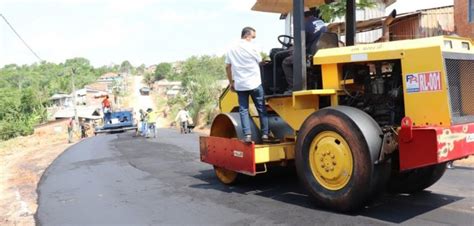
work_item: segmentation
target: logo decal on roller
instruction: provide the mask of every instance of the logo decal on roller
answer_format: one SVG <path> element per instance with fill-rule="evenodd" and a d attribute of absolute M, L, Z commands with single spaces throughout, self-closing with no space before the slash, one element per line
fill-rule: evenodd
<path fill-rule="evenodd" d="M 439 72 L 426 72 L 422 73 L 410 74 L 406 75 L 406 92 L 409 93 L 418 93 L 425 92 L 438 91 L 442 90 L 441 77 L 441 73 Z"/>

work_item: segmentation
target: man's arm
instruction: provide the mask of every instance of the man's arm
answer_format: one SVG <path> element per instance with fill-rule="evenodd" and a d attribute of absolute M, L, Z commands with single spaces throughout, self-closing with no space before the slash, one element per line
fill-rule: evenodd
<path fill-rule="evenodd" d="M 232 68 L 231 64 L 226 64 L 226 74 L 229 81 L 230 86 L 231 90 L 231 91 L 235 91 L 234 86 L 234 82 L 232 78 L 232 73 L 231 66 Z"/>

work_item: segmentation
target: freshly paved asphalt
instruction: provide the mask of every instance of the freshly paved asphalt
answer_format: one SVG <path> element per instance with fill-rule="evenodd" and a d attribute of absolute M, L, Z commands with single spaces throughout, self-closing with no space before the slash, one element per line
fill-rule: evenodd
<path fill-rule="evenodd" d="M 401 223 L 411 225 L 474 225 L 474 168 L 458 168 L 448 171 L 440 181 L 426 191 L 415 195 L 392 195 L 386 194 L 358 212 L 350 214 L 336 213 L 318 208 L 308 197 L 298 184 L 294 170 L 279 170 L 252 178 L 238 186 L 225 186 L 219 183 L 215 177 L 211 166 L 199 162 L 198 138 L 196 134 L 179 135 L 175 130 L 160 129 L 157 139 L 147 139 L 140 137 L 132 137 L 131 133 L 104 135 L 89 138 L 70 148 L 63 154 L 48 168 L 38 186 L 39 198 L 39 207 L 35 217 L 38 224 L 43 225 L 131 224 L 138 225 L 171 224 L 216 224 L 223 225 L 232 224 L 245 225 L 249 224 L 336 225 L 381 225 Z"/>

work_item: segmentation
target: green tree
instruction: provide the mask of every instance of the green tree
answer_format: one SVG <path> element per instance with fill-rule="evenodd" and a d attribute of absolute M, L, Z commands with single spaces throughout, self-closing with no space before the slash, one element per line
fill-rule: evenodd
<path fill-rule="evenodd" d="M 120 66 L 120 72 L 123 73 L 127 73 L 127 74 L 131 73 L 131 72 L 133 68 L 133 67 L 129 61 L 127 60 L 126 60 L 122 62 Z"/>
<path fill-rule="evenodd" d="M 7 65 L 0 69 L 0 139 L 8 139 L 16 136 L 32 134 L 33 126 L 46 120 L 46 108 L 49 104 L 49 98 L 52 94 L 60 92 L 67 93 L 71 93 L 71 81 L 72 69 L 76 70 L 74 77 L 77 89 L 81 88 L 85 85 L 94 81 L 103 73 L 110 71 L 111 67 L 104 66 L 99 69 L 94 68 L 87 59 L 83 58 L 68 59 L 65 63 L 56 64 L 43 61 L 43 62 L 27 65 L 17 65 L 13 64 Z"/>
<path fill-rule="evenodd" d="M 162 63 L 158 64 L 155 70 L 154 74 L 155 80 L 160 80 L 164 78 L 166 78 L 170 76 L 172 72 L 172 65 L 169 63 Z"/>
<path fill-rule="evenodd" d="M 154 82 L 155 82 L 155 78 L 153 74 L 149 73 L 145 73 L 144 77 L 143 78 L 143 82 L 148 85 L 151 89 Z"/>
<path fill-rule="evenodd" d="M 193 56 L 181 63 L 175 78 L 181 81 L 184 88 L 184 94 L 178 97 L 179 101 L 175 101 L 175 107 L 180 107 L 184 103 L 190 108 L 190 112 L 194 119 L 195 123 L 199 122 L 202 116 L 207 117 L 210 113 L 217 105 L 218 98 L 221 92 L 218 81 L 225 78 L 224 57 L 208 56 Z"/>
<path fill-rule="evenodd" d="M 145 72 L 145 68 L 146 68 L 145 64 L 141 64 L 140 66 L 136 68 L 136 74 L 139 75 L 143 75 Z"/>
<path fill-rule="evenodd" d="M 324 4 L 319 7 L 321 14 L 322 19 L 326 22 L 332 22 L 337 18 L 344 16 L 346 12 L 346 1 L 344 0 L 336 0 L 333 2 L 328 4 Z M 357 9 L 361 9 L 370 8 L 374 7 L 376 4 L 374 0 L 358 0 L 360 1 L 356 1 L 356 5 Z"/>

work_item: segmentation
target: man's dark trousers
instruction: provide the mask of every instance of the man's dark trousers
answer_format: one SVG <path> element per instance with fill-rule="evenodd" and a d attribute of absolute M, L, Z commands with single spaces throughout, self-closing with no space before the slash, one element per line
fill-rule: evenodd
<path fill-rule="evenodd" d="M 254 103 L 259 115 L 260 122 L 262 133 L 262 135 L 268 135 L 269 133 L 268 119 L 265 104 L 263 87 L 260 85 L 255 89 L 247 91 L 237 91 L 238 96 L 239 108 L 239 112 L 242 124 L 244 135 L 251 135 L 249 110 L 249 96 L 251 97 Z"/>

